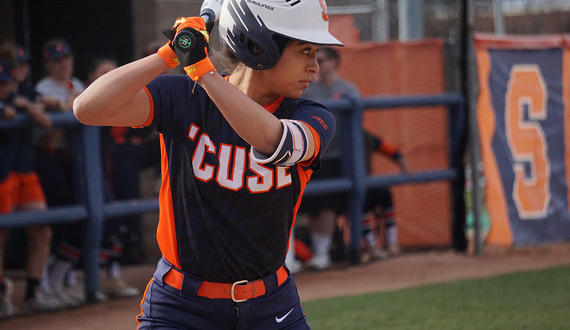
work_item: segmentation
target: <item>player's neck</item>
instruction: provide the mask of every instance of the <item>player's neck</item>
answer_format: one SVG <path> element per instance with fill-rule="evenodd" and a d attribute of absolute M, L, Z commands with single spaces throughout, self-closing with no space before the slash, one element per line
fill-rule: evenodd
<path fill-rule="evenodd" d="M 271 102 L 278 96 L 273 93 L 266 93 L 262 87 L 263 85 L 263 80 L 260 76 L 260 71 L 256 70 L 248 69 L 243 66 L 238 66 L 230 77 L 229 82 L 253 100 L 262 106 Z"/>

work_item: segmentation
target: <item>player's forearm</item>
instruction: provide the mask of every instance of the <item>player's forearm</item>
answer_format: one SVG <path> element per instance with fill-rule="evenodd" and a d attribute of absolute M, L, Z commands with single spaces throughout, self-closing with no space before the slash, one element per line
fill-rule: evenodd
<path fill-rule="evenodd" d="M 33 102 L 22 96 L 17 95 L 14 99 L 12 103 L 21 109 L 25 111 L 25 112 L 34 123 L 41 127 L 47 127 L 51 126 L 51 120 L 45 112 L 44 108 L 39 103 Z"/>
<path fill-rule="evenodd" d="M 136 97 L 147 84 L 168 68 L 158 55 L 152 55 L 120 67 L 100 77 L 75 99 L 73 106 L 74 114 L 83 124 L 95 125 L 136 126 L 146 122 L 145 112 L 148 117 L 148 109 L 140 109 L 141 103 Z"/>
<path fill-rule="evenodd" d="M 280 121 L 263 107 L 254 101 L 218 74 L 207 74 L 198 81 L 205 90 L 232 127 L 241 137 L 256 149 L 266 155 L 270 155 L 275 151 L 279 144 L 283 131 L 283 127 Z"/>
<path fill-rule="evenodd" d="M 28 108 L 24 109 L 33 122 L 37 124 L 38 126 L 43 127 L 50 127 L 52 123 L 51 119 L 47 114 L 41 105 L 37 104 L 31 104 Z"/>

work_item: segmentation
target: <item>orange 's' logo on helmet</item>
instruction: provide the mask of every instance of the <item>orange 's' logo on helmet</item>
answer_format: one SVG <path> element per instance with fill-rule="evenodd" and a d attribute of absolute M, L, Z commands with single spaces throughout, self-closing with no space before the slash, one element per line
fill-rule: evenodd
<path fill-rule="evenodd" d="M 327 5 L 325 1 L 326 0 L 319 0 L 322 10 L 323 8 L 322 17 L 324 21 L 328 21 L 328 12 Z"/>

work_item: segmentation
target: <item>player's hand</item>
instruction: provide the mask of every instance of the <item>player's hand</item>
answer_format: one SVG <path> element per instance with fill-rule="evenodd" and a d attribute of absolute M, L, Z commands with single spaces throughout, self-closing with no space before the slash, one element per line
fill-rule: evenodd
<path fill-rule="evenodd" d="M 16 95 L 12 101 L 12 104 L 16 106 L 17 107 L 24 109 L 30 107 L 31 105 L 30 101 L 26 98 L 22 96 L 18 95 Z"/>
<path fill-rule="evenodd" d="M 42 127 L 51 127 L 52 121 L 45 111 L 42 104 L 29 101 L 27 98 L 18 95 L 13 99 L 12 103 L 16 106 L 24 110 L 31 120 L 39 126 Z"/>
<path fill-rule="evenodd" d="M 169 40 L 168 47 L 174 50 L 176 57 L 175 62 L 182 64 L 185 70 L 192 80 L 196 80 L 205 74 L 211 71 L 216 71 L 208 56 L 209 52 L 209 32 L 213 26 L 213 21 L 207 25 L 201 17 L 189 17 L 185 18 L 181 17 L 175 23 L 172 29 L 162 31 Z"/>
<path fill-rule="evenodd" d="M 63 104 L 57 99 L 53 97 L 42 95 L 37 98 L 37 102 L 38 102 L 44 106 L 46 110 L 50 110 L 57 111 L 61 110 L 63 108 Z"/>
<path fill-rule="evenodd" d="M 178 25 L 180 26 L 182 18 L 178 18 L 173 26 L 170 30 L 166 29 L 162 31 L 164 35 L 166 35 L 169 41 L 158 50 L 157 53 L 170 68 L 174 68 L 180 64 L 176 54 L 174 44 L 173 45 L 174 36 L 177 32 Z"/>
<path fill-rule="evenodd" d="M 11 106 L 2 104 L 0 104 L 0 119 L 5 120 L 10 120 L 15 118 L 17 113 L 15 109 Z"/>

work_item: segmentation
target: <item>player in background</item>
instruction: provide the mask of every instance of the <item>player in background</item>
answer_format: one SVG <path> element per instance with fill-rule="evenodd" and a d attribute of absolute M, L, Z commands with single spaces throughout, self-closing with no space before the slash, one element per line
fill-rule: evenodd
<path fill-rule="evenodd" d="M 309 228 L 313 253 L 313 257 L 305 263 L 305 267 L 320 270 L 329 268 L 331 264 L 330 250 L 335 228 L 335 220 L 338 214 L 347 212 L 346 196 L 342 193 L 335 193 L 308 197 L 303 200 L 300 212 L 309 214 Z M 356 97 L 360 95 L 356 86 L 350 82 L 342 78 L 338 70 L 341 63 L 339 53 L 333 47 L 321 47 L 317 55 L 317 59 L 320 70 L 315 80 L 303 93 L 303 97 L 315 100 L 323 100 L 327 99 L 338 100 L 347 97 Z M 328 147 L 327 152 L 321 159 L 324 169 L 314 174 L 314 178 L 320 179 L 338 177 L 342 176 L 341 167 L 341 143 L 339 134 L 336 134 Z M 338 123 L 337 113 L 333 113 Z"/>
<path fill-rule="evenodd" d="M 301 212 L 306 212 L 310 215 L 309 229 L 311 233 L 311 240 L 314 256 L 304 264 L 307 268 L 320 269 L 328 269 L 331 264 L 331 244 L 333 240 L 337 216 L 347 212 L 346 196 L 342 194 L 325 194 L 305 199 L 301 207 Z M 370 247 L 372 259 L 381 259 L 386 257 L 386 253 L 378 248 L 376 229 L 386 227 L 387 238 L 382 241 L 387 242 L 391 255 L 398 254 L 397 232 L 396 217 L 391 194 L 387 188 L 380 188 L 369 192 L 364 208 L 365 214 L 363 218 L 365 244 Z M 341 63 L 341 59 L 337 50 L 331 47 L 321 47 L 317 55 L 320 71 L 317 76 L 316 82 L 311 84 L 303 93 L 303 97 L 315 100 L 323 100 L 327 99 L 338 100 L 343 98 L 360 96 L 357 86 L 341 77 L 339 70 Z M 326 153 L 321 159 L 325 170 L 317 172 L 313 178 L 329 178 L 341 176 L 341 143 L 339 133 L 333 139 Z M 392 158 L 400 167 L 403 171 L 407 172 L 407 166 L 399 150 L 388 142 L 364 132 L 368 162 L 370 168 L 370 160 L 372 152 L 377 152 Z M 346 216 L 339 219 L 342 227 L 347 229 Z"/>
<path fill-rule="evenodd" d="M 54 207 L 72 205 L 76 202 L 73 179 L 73 170 L 69 132 L 63 127 L 53 127 L 48 129 L 34 129 L 34 135 L 35 157 L 34 161 L 35 169 L 40 177 L 47 201 L 48 207 Z M 79 250 L 73 247 L 79 246 L 83 237 L 80 233 L 83 223 L 53 224 L 54 236 L 54 248 L 41 283 L 43 290 L 58 298 L 68 306 L 76 306 L 84 303 L 85 297 L 82 290 L 78 290 L 74 271 L 74 267 L 78 261 L 80 256 Z M 55 101 L 47 110 L 53 112 L 70 112 L 73 101 L 85 88 L 81 80 L 73 76 L 74 68 L 74 57 L 70 46 L 62 37 L 47 40 L 42 49 L 42 57 L 46 74 L 35 86 L 36 91 L 44 97 L 49 97 Z"/>
<path fill-rule="evenodd" d="M 226 0 L 222 9 L 219 26 L 220 37 L 235 65 L 232 74 L 225 77 L 217 73 L 209 58 L 207 27 L 201 18 L 179 18 L 168 34 L 169 41 L 157 53 L 114 70 L 94 82 L 74 103 L 74 112 L 80 121 L 88 125 L 153 126 L 161 135 L 163 181 L 160 196 L 160 216 L 157 237 L 163 256 L 147 289 L 139 317 L 140 329 L 192 328 L 197 329 L 308 329 L 294 281 L 284 265 L 289 237 L 304 188 L 313 171 L 320 167 L 320 157 L 335 132 L 334 116 L 320 104 L 299 98 L 319 68 L 315 56 L 320 45 L 342 45 L 328 30 L 328 17 L 324 3 L 315 0 L 298 2 Z M 186 28 L 196 41 L 194 50 L 184 52 L 174 45 L 175 34 Z M 187 75 L 160 75 L 167 67 L 184 66 Z M 179 46 L 188 46 L 190 37 L 185 37 Z"/>
<path fill-rule="evenodd" d="M 104 147 L 106 160 L 105 167 L 108 181 L 114 200 L 126 200 L 140 198 L 140 171 L 147 169 L 151 169 L 153 173 L 152 180 L 157 180 L 152 183 L 153 191 L 157 192 L 160 184 L 160 146 L 158 134 L 154 128 L 150 127 L 141 128 L 119 127 L 109 127 L 102 130 L 102 136 L 105 140 Z M 141 224 L 142 214 L 132 214 L 126 216 L 122 216 L 118 219 L 111 219 L 106 223 L 110 226 L 117 226 L 120 230 L 120 240 L 123 245 L 124 250 L 119 260 L 128 263 L 143 263 L 145 259 L 142 238 Z M 156 47 L 153 41 L 141 55 L 140 58 L 156 53 L 160 47 Z M 164 44 L 162 39 L 160 46 Z"/>
<path fill-rule="evenodd" d="M 24 97 L 34 103 L 34 111 L 27 111 L 25 112 L 36 125 L 40 127 L 50 127 L 52 123 L 50 118 L 44 109 L 56 101 L 48 97 L 43 96 L 37 92 L 29 82 L 29 65 L 30 55 L 22 46 L 14 44 L 10 42 L 5 42 L 0 48 L 0 56 L 14 60 L 13 78 L 17 85 L 16 90 L 16 94 Z"/>
<path fill-rule="evenodd" d="M 9 213 L 15 211 L 30 211 L 45 210 L 47 206 L 39 178 L 33 170 L 32 152 L 31 129 L 25 128 L 14 131 L 0 131 L 0 213 Z M 27 114 L 34 124 L 49 127 L 51 123 L 42 106 L 34 100 L 17 93 L 19 80 L 16 79 L 17 71 L 14 64 L 21 64 L 22 59 L 16 55 L 15 46 L 5 44 L 0 51 L 0 118 L 4 120 L 13 118 L 18 112 Z M 46 311 L 58 308 L 58 302 L 45 296 L 39 288 L 39 282 L 50 251 L 51 237 L 52 233 L 49 225 L 31 225 L 24 228 L 29 240 L 28 247 L 28 258 L 26 268 L 25 303 L 24 308 L 25 312 Z M 12 287 L 12 282 L 4 277 L 4 248 L 10 230 L 3 227 L 0 231 L 0 318 L 13 316 L 17 311 L 11 301 Z"/>
<path fill-rule="evenodd" d="M 101 276 L 101 289 L 98 295 L 99 299 L 132 297 L 140 295 L 140 291 L 126 283 L 121 276 L 121 259 L 123 255 L 124 239 L 124 233 L 132 233 L 127 230 L 129 223 L 125 216 L 115 219 L 105 219 L 103 243 L 99 255 L 100 264 L 105 276 Z M 112 169 L 120 168 L 117 164 L 116 158 L 129 162 L 146 156 L 148 150 L 144 149 L 136 150 L 126 153 L 124 149 L 113 153 L 111 138 L 121 136 L 123 143 L 131 143 L 132 137 L 128 140 L 124 135 L 112 134 L 114 129 L 120 129 L 124 127 L 105 127 L 101 129 L 103 167 L 110 167 L 112 171 L 107 171 L 107 180 L 112 186 L 106 186 L 107 200 L 117 200 L 133 198 L 138 198 L 139 182 L 138 178 L 140 170 L 136 167 L 121 171 L 117 175 L 113 175 Z M 90 64 L 85 85 L 88 86 L 104 74 L 117 68 L 117 61 L 110 57 L 101 57 L 93 59 Z M 121 195 L 120 191 L 133 191 L 137 193 L 126 197 Z M 159 146 L 157 142 L 156 147 L 158 155 Z M 156 157 L 156 163 L 159 164 L 159 157 Z"/>
<path fill-rule="evenodd" d="M 392 194 L 388 187 L 371 188 L 367 192 L 367 197 L 363 209 L 364 214 L 362 219 L 362 223 L 365 253 L 362 254 L 361 261 L 365 263 L 369 261 L 384 259 L 390 256 L 397 256 L 400 252 L 398 240 L 397 218 L 396 211 L 393 201 Z M 397 164 L 399 168 L 403 173 L 408 174 L 409 170 L 401 151 L 395 146 L 381 138 L 365 132 L 365 147 L 367 158 L 368 169 L 370 172 L 372 155 L 376 154 L 387 157 Z M 381 241 L 377 240 L 381 237 Z"/>

